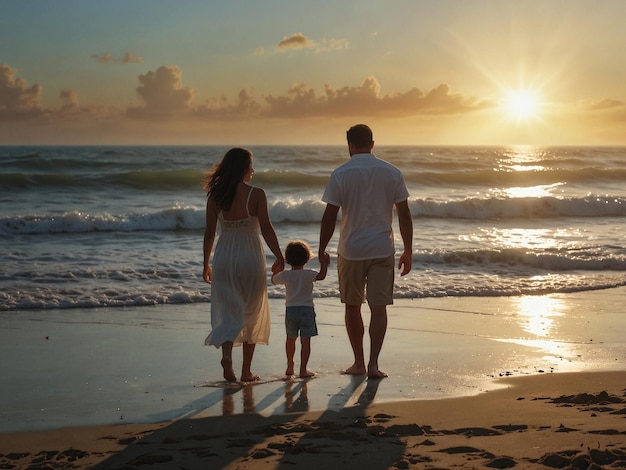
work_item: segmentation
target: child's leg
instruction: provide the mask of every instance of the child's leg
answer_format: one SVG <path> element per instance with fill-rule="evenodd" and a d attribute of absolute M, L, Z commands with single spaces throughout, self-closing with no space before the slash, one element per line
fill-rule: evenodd
<path fill-rule="evenodd" d="M 293 338 L 288 336 L 286 339 L 286 347 L 287 367 L 285 375 L 290 376 L 294 374 L 294 358 L 296 346 L 296 339 L 294 336 Z"/>
<path fill-rule="evenodd" d="M 315 375 L 315 373 L 307 370 L 307 366 L 310 355 L 311 349 L 310 345 L 311 345 L 311 337 L 301 337 L 301 356 L 300 373 L 300 377 L 311 377 Z"/>

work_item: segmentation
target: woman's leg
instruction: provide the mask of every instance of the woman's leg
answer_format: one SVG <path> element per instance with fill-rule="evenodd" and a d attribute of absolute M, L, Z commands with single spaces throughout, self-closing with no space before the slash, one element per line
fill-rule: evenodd
<path fill-rule="evenodd" d="M 247 382 L 260 380 L 259 376 L 256 375 L 251 372 L 251 365 L 256 345 L 245 342 L 243 344 L 243 359 L 241 381 Z"/>
<path fill-rule="evenodd" d="M 222 355 L 221 364 L 223 369 L 223 373 L 224 379 L 230 382 L 233 382 L 237 380 L 232 366 L 232 353 L 233 343 L 229 341 L 222 344 Z"/>

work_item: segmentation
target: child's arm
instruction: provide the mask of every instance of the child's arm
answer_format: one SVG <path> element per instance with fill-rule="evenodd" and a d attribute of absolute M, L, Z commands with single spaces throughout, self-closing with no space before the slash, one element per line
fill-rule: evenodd
<path fill-rule="evenodd" d="M 319 259 L 320 265 L 320 270 L 316 277 L 316 281 L 322 280 L 325 279 L 330 261 L 330 256 L 328 253 L 324 253 Z"/>

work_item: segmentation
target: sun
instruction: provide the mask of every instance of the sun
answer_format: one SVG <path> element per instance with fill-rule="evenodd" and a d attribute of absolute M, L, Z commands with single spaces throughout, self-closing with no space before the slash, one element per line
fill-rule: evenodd
<path fill-rule="evenodd" d="M 511 117 L 520 120 L 526 120 L 538 117 L 540 113 L 542 104 L 540 98 L 537 93 L 529 90 L 519 90 L 510 92 L 505 100 L 504 107 Z"/>

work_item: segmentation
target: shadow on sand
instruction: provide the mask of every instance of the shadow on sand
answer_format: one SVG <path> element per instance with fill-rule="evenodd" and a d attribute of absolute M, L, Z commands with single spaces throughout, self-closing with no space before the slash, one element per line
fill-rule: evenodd
<path fill-rule="evenodd" d="M 286 380 L 259 401 L 255 401 L 255 385 L 243 384 L 214 392 L 196 402 L 214 402 L 221 392 L 222 416 L 193 418 L 202 412 L 195 403 L 184 408 L 196 410 L 155 431 L 115 437 L 125 448 L 93 467 L 98 470 L 144 468 L 222 468 L 244 464 L 251 466 L 257 464 L 270 465 L 274 468 L 319 468 L 320 463 L 331 457 L 333 465 L 347 465 L 353 468 L 388 468 L 401 459 L 406 446 L 398 437 L 385 432 L 384 423 L 393 417 L 383 415 L 367 416 L 368 408 L 375 398 L 380 380 L 366 380 L 365 376 L 346 376 L 347 385 L 329 398 L 329 409 L 321 413 L 309 413 L 307 394 L 308 380 Z M 235 399 L 239 394 L 243 402 L 243 414 L 233 414 Z M 271 416 L 263 416 L 259 412 L 275 403 Z M 352 400 L 355 404 L 346 406 Z"/>

